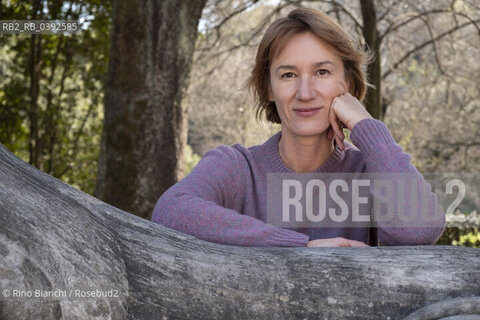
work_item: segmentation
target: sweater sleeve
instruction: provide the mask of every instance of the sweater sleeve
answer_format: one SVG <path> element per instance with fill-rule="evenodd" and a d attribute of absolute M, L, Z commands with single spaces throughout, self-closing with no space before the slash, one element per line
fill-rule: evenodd
<path fill-rule="evenodd" d="M 238 212 L 230 208 L 240 207 L 238 203 L 244 199 L 242 193 L 244 189 L 246 166 L 241 166 L 241 161 L 245 161 L 239 151 L 231 147 L 221 146 L 207 152 L 190 174 L 169 189 L 160 197 L 153 211 L 152 221 L 184 233 L 190 234 L 202 240 L 232 245 L 270 247 L 299 247 L 308 245 L 309 236 L 295 231 L 279 228 L 265 223 L 258 219 Z"/>
<path fill-rule="evenodd" d="M 445 225 L 445 215 L 429 185 L 411 162 L 411 158 L 394 140 L 384 123 L 374 119 L 366 119 L 359 122 L 353 129 L 351 135 L 351 140 L 361 151 L 364 156 L 366 164 L 366 173 L 381 173 L 393 183 L 394 189 L 392 203 L 399 203 L 398 200 L 403 201 L 402 195 L 411 195 L 412 182 L 417 188 L 419 196 L 428 199 L 427 214 L 431 217 L 427 223 L 422 220 L 422 205 L 420 200 L 409 204 L 405 204 L 406 209 L 410 204 L 411 214 L 417 214 L 417 216 L 409 219 L 408 227 L 400 218 L 398 212 L 394 212 L 392 219 L 387 222 L 376 221 L 378 230 L 378 238 L 383 245 L 409 245 L 434 244 L 442 235 Z M 397 178 L 404 172 L 411 183 L 401 184 Z M 371 188 L 373 198 L 377 196 L 376 191 Z"/>

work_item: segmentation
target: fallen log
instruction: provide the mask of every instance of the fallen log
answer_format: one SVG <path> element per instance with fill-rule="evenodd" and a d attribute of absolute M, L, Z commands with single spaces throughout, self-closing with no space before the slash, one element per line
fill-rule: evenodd
<path fill-rule="evenodd" d="M 452 315 L 479 312 L 469 307 L 480 294 L 480 249 L 447 246 L 376 247 L 368 248 L 255 248 L 228 246 L 205 242 L 145 220 L 111 206 L 60 181 L 23 162 L 0 145 L 0 291 L 0 319 L 308 319 L 402 319 L 417 310 L 430 304 L 456 298 L 469 298 L 454 301 L 469 304 Z"/>

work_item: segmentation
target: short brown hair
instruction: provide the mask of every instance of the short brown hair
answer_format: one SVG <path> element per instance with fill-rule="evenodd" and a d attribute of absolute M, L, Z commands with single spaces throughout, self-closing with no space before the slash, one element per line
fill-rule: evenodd
<path fill-rule="evenodd" d="M 275 123 L 281 123 L 276 107 L 274 102 L 269 101 L 269 94 L 270 68 L 272 61 L 281 51 L 287 40 L 293 35 L 307 32 L 311 32 L 332 47 L 342 60 L 344 67 L 346 80 L 350 83 L 350 93 L 362 102 L 369 86 L 364 69 L 372 57 L 358 45 L 341 26 L 325 13 L 317 10 L 306 8 L 297 8 L 289 13 L 287 17 L 278 19 L 271 24 L 266 31 L 259 45 L 254 67 L 247 81 L 247 85 L 253 94 L 256 101 L 255 111 L 258 119 L 264 111 L 268 121 Z"/>

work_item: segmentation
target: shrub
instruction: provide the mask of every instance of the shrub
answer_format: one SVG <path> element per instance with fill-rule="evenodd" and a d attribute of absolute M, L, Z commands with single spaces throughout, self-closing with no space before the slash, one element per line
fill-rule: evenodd
<path fill-rule="evenodd" d="M 475 211 L 468 213 L 463 213 L 457 212 L 454 214 L 446 214 L 447 223 L 446 228 L 442 236 L 436 244 L 439 245 L 459 245 L 471 247 L 480 248 L 480 215 Z"/>

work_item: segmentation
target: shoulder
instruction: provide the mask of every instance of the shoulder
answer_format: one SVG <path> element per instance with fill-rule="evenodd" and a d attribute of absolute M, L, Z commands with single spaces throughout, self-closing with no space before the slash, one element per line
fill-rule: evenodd
<path fill-rule="evenodd" d="M 277 149 L 278 141 L 280 134 L 280 132 L 271 137 L 262 144 L 247 147 L 240 144 L 235 144 L 230 146 L 224 145 L 219 146 L 206 152 L 201 160 L 201 162 L 207 163 L 209 167 L 214 167 L 218 166 L 235 170 L 237 175 L 239 173 L 245 176 L 254 171 L 259 172 L 268 171 L 273 155 Z"/>
<path fill-rule="evenodd" d="M 208 151 L 202 157 L 199 162 L 187 176 L 178 183 L 192 189 L 198 194 L 203 194 L 205 199 L 209 195 L 213 195 L 218 203 L 223 203 L 224 199 L 229 199 L 237 194 L 244 182 L 244 167 L 241 152 L 233 146 L 220 145 L 215 148 Z"/>
<path fill-rule="evenodd" d="M 241 156 L 243 146 L 239 145 L 234 145 L 230 146 L 224 145 L 220 145 L 216 147 L 215 148 L 208 151 L 204 154 L 202 159 L 206 159 L 226 161 L 237 161 L 237 159 Z"/>
<path fill-rule="evenodd" d="M 210 150 L 205 153 L 197 166 L 200 165 L 203 167 L 209 167 L 210 170 L 215 170 L 222 169 L 236 172 L 241 165 L 243 156 L 242 155 L 243 149 L 237 145 L 229 146 L 225 145 L 220 145 L 215 148 Z"/>
<path fill-rule="evenodd" d="M 248 162 L 252 161 L 254 152 L 248 148 L 240 144 L 235 144 L 230 146 L 224 145 L 220 145 L 215 148 L 208 151 L 204 154 L 200 162 L 206 163 L 216 169 L 219 167 L 232 169 L 236 172 L 246 170 L 248 169 Z"/>

